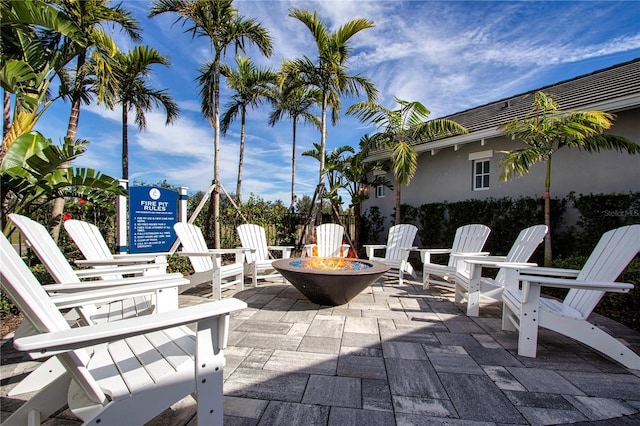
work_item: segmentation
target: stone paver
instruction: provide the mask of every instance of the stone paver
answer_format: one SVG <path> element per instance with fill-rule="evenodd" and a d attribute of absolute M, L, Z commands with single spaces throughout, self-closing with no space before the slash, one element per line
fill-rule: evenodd
<path fill-rule="evenodd" d="M 292 286 L 278 281 L 247 288 L 234 296 L 249 303 L 248 309 L 232 314 L 224 375 L 224 393 L 225 425 L 458 425 L 463 426 L 579 423 L 606 426 L 640 424 L 640 371 L 632 371 L 561 335 L 541 329 L 537 359 L 517 356 L 517 333 L 501 331 L 500 306 L 495 301 L 487 302 L 478 318 L 468 318 L 464 313 L 466 306 L 453 304 L 453 292 L 436 288 L 423 290 L 420 282 L 407 281 L 401 286 L 391 281 L 374 284 L 348 304 L 335 307 L 319 306 L 310 302 Z M 6 396 L 8 391 L 38 364 L 12 349 L 9 338 L 2 341 L 0 375 L 1 417 L 4 421 L 29 395 Z M 196 401 L 187 396 L 146 426 L 192 426 L 195 422 Z M 625 339 L 635 351 L 640 352 L 640 334 L 600 316 L 597 324 L 604 324 L 610 332 Z M 62 426 L 81 424 L 67 408 L 46 424 Z M 181 299 L 182 306 L 198 302 L 211 291 L 194 289 L 193 293 Z"/>

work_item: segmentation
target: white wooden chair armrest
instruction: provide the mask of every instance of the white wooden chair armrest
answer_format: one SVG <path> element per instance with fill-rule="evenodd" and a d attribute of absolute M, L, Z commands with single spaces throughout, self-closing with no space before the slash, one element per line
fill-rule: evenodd
<path fill-rule="evenodd" d="M 74 263 L 79 266 L 85 266 L 89 267 L 94 266 L 108 266 L 131 265 L 145 265 L 145 264 L 153 266 L 154 265 L 162 265 L 166 264 L 166 261 L 156 262 L 156 258 L 150 257 L 145 258 L 137 258 L 133 259 L 125 258 L 103 259 L 99 260 L 89 260 L 83 259 L 79 260 L 75 260 Z"/>
<path fill-rule="evenodd" d="M 149 264 L 143 265 L 138 264 L 126 266 L 97 268 L 95 269 L 79 269 L 74 271 L 78 278 L 82 279 L 87 278 L 99 278 L 103 276 L 114 275 L 141 274 L 147 271 L 156 269 L 166 267 L 166 264 Z"/>
<path fill-rule="evenodd" d="M 51 300 L 55 303 L 58 309 L 63 309 L 81 306 L 89 304 L 98 304 L 107 303 L 125 298 L 136 297 L 146 295 L 155 294 L 164 290 L 172 289 L 184 285 L 188 285 L 189 281 L 183 278 L 177 279 L 134 284 L 125 286 L 106 288 L 99 288 L 69 293 L 54 292 L 50 293 Z"/>
<path fill-rule="evenodd" d="M 102 280 L 55 284 L 43 285 L 44 289 L 51 294 L 56 293 L 70 293 L 92 289 L 108 288 L 129 286 L 137 284 L 142 284 L 151 282 L 162 283 L 165 281 L 172 281 L 181 280 L 184 276 L 180 273 L 170 273 L 172 274 L 167 274 L 151 276 L 140 276 L 125 278 L 110 280 Z"/>
<path fill-rule="evenodd" d="M 580 270 L 559 268 L 545 267 L 533 267 L 528 269 L 524 272 L 527 275 L 545 276 L 554 277 L 577 277 L 581 271 Z"/>
<path fill-rule="evenodd" d="M 372 258 L 375 257 L 375 251 L 378 250 L 386 249 L 387 246 L 382 244 L 377 244 L 375 245 L 364 245 L 366 252 L 368 258 Z"/>
<path fill-rule="evenodd" d="M 113 254 L 112 256 L 117 259 L 140 259 L 141 261 L 145 259 L 155 259 L 159 257 L 165 257 L 170 256 L 174 253 L 166 252 L 152 252 L 150 253 L 143 253 L 125 254 L 127 253 L 119 254 Z"/>
<path fill-rule="evenodd" d="M 458 258 L 466 261 L 469 260 L 478 260 L 490 262 L 504 262 L 507 260 L 507 256 L 486 255 L 482 254 L 485 252 L 481 252 L 479 253 L 472 253 L 471 255 L 464 253 L 451 253 L 451 256 Z"/>
<path fill-rule="evenodd" d="M 293 247 L 295 246 L 269 246 L 267 247 L 269 250 L 282 251 L 289 251 L 295 248 Z"/>
<path fill-rule="evenodd" d="M 496 268 L 517 269 L 522 268 L 526 268 L 537 267 L 537 263 L 529 262 L 508 262 L 500 261 L 484 260 L 481 258 L 476 258 L 472 259 L 464 258 L 463 261 L 471 265 L 475 265 L 483 267 Z"/>
<path fill-rule="evenodd" d="M 273 251 L 278 251 L 282 252 L 282 257 L 285 258 L 289 258 L 293 249 L 296 248 L 293 246 L 267 246 L 267 249 Z"/>
<path fill-rule="evenodd" d="M 633 284 L 621 282 L 591 281 L 568 279 L 530 275 L 520 273 L 517 277 L 522 283 L 527 282 L 531 285 L 543 287 L 549 287 L 571 289 L 583 289 L 600 291 L 625 293 L 634 288 Z"/>
<path fill-rule="evenodd" d="M 188 307 L 173 311 L 137 317 L 85 327 L 80 327 L 19 338 L 14 341 L 14 346 L 19 350 L 33 353 L 39 353 L 42 357 L 110 342 L 141 334 L 194 323 L 227 315 L 231 312 L 248 307 L 246 303 L 234 298 L 220 300 Z M 226 331 L 220 334 L 226 336 Z M 219 347 L 225 347 L 221 343 Z"/>
<path fill-rule="evenodd" d="M 420 255 L 421 260 L 423 264 L 431 263 L 431 255 L 440 255 L 447 254 L 451 253 L 451 249 L 443 248 L 417 248 L 416 251 L 418 251 Z"/>

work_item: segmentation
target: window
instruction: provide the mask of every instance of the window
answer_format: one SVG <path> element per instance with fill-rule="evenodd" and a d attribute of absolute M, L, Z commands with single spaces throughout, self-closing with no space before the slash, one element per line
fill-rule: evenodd
<path fill-rule="evenodd" d="M 486 159 L 481 160 L 474 160 L 473 163 L 474 170 L 473 175 L 473 190 L 480 190 L 489 189 L 490 185 L 490 160 Z"/>
<path fill-rule="evenodd" d="M 469 159 L 472 163 L 472 188 L 474 191 L 481 190 L 486 190 L 490 188 L 490 160 L 493 156 L 493 150 L 486 150 L 488 151 L 475 152 L 469 154 Z"/>
<path fill-rule="evenodd" d="M 376 198 L 384 198 L 385 196 L 385 186 L 383 185 L 379 185 L 377 186 L 376 187 Z"/>

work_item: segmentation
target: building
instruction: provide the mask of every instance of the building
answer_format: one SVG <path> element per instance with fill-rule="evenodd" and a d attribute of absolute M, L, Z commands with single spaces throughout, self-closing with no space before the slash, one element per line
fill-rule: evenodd
<path fill-rule="evenodd" d="M 471 199 L 542 196 L 544 189 L 545 163 L 536 164 L 526 176 L 504 182 L 500 181 L 502 152 L 522 147 L 522 143 L 501 135 L 497 127 L 503 123 L 524 117 L 531 109 L 534 92 L 541 91 L 552 97 L 562 110 L 599 110 L 616 114 L 614 124 L 609 133 L 624 136 L 640 144 L 640 58 L 634 60 L 498 101 L 447 116 L 467 128 L 468 134 L 444 138 L 414 146 L 418 155 L 418 168 L 414 178 L 408 186 L 402 188 L 402 203 L 417 207 L 423 204 L 439 202 L 453 202 Z M 571 190 L 579 194 L 640 191 L 640 155 L 607 151 L 591 154 L 564 147 L 553 156 L 552 165 L 551 197 L 565 197 Z M 372 188 L 370 198 L 363 204 L 363 210 L 376 205 L 384 217 L 391 217 L 395 206 L 395 191 L 384 188 Z M 384 161 L 389 158 L 388 151 L 376 151 L 368 159 Z M 392 172 L 386 175 L 395 184 Z"/>

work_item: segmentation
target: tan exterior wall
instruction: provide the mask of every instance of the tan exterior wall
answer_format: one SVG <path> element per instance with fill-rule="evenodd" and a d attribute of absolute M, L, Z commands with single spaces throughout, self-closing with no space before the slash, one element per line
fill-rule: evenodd
<path fill-rule="evenodd" d="M 499 152 L 514 149 L 521 145 L 503 136 L 486 140 L 484 146 L 479 141 L 462 146 L 456 151 L 452 148 L 446 148 L 433 155 L 429 152 L 421 153 L 418 158 L 418 170 L 410 185 L 402 188 L 402 203 L 417 207 L 423 204 L 444 201 L 453 202 L 471 199 L 529 196 L 541 196 L 544 190 L 545 165 L 541 163 L 534 166 L 528 175 L 505 182 L 499 180 L 501 169 L 499 162 L 503 154 Z M 588 154 L 575 149 L 563 148 L 553 156 L 552 164 L 551 197 L 565 197 L 571 190 L 579 194 L 640 191 L 640 155 L 631 155 L 614 151 L 601 151 L 600 153 Z M 610 133 L 626 137 L 640 144 L 640 108 L 617 113 L 617 117 Z M 490 188 L 483 190 L 472 190 L 472 162 L 468 157 L 483 151 L 493 151 L 490 161 Z M 395 190 L 386 189 L 385 198 L 375 198 L 375 188 L 371 188 L 371 198 L 365 202 L 363 210 L 371 206 L 378 206 L 387 219 L 392 215 L 395 204 Z M 392 173 L 388 172 L 387 177 L 394 182 Z"/>

